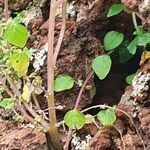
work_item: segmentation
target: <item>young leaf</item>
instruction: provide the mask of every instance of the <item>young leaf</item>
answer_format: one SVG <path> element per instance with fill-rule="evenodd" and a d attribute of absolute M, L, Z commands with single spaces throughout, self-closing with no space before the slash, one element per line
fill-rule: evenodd
<path fill-rule="evenodd" d="M 150 59 L 150 51 L 143 51 L 141 58 L 141 60 L 145 60 Z"/>
<path fill-rule="evenodd" d="M 21 97 L 25 102 L 29 102 L 31 93 L 31 92 L 29 87 L 26 83 L 23 88 L 23 92 L 21 96 Z"/>
<path fill-rule="evenodd" d="M 70 89 L 72 88 L 74 84 L 74 79 L 70 76 L 65 74 L 61 74 L 57 76 L 54 82 L 54 88 L 55 92 L 59 92 Z"/>
<path fill-rule="evenodd" d="M 19 47 L 22 48 L 24 47 L 27 41 L 28 37 L 29 37 L 28 32 L 26 27 L 20 24 L 12 22 L 7 28 L 4 34 L 4 39 L 10 43 L 11 44 Z"/>
<path fill-rule="evenodd" d="M 116 116 L 114 111 L 111 109 L 105 109 L 107 110 L 102 110 L 97 114 L 97 118 L 100 122 L 102 125 L 107 126 L 113 125 L 116 120 Z"/>
<path fill-rule="evenodd" d="M 18 75 L 21 77 L 25 75 L 27 73 L 29 65 L 29 58 L 27 54 L 23 52 L 18 52 L 14 53 L 11 57 L 10 62 L 11 62 L 11 66 L 13 67 L 16 72 L 17 70 Z"/>
<path fill-rule="evenodd" d="M 107 33 L 104 38 L 104 47 L 106 51 L 108 51 L 116 48 L 123 42 L 124 36 L 122 33 L 115 31 L 111 31 Z"/>
<path fill-rule="evenodd" d="M 96 57 L 93 62 L 92 64 L 92 68 L 98 77 L 102 80 L 106 77 L 110 70 L 112 62 L 110 56 L 106 55 L 103 55 Z"/>
<path fill-rule="evenodd" d="M 147 46 L 145 45 L 149 43 L 150 45 L 150 33 L 146 33 L 138 35 L 138 46 Z"/>
<path fill-rule="evenodd" d="M 79 111 L 75 109 L 73 110 L 68 111 L 64 117 L 64 121 L 67 126 L 71 128 L 75 128 L 79 129 L 83 127 L 85 123 L 86 119 L 84 115 L 84 114 Z"/>
<path fill-rule="evenodd" d="M 94 116 L 90 115 L 91 114 L 86 114 L 85 117 L 86 119 L 85 124 L 89 124 L 94 122 L 95 121 Z"/>
<path fill-rule="evenodd" d="M 137 28 L 135 32 L 133 32 L 133 35 L 138 35 L 146 33 L 146 30 L 145 32 L 143 26 L 137 26 Z"/>
<path fill-rule="evenodd" d="M 126 47 L 122 47 L 124 48 L 119 49 L 119 59 L 120 63 L 125 63 L 130 60 L 133 56 L 128 50 Z"/>
<path fill-rule="evenodd" d="M 107 17 L 111 17 L 114 16 L 118 14 L 124 9 L 123 4 L 113 4 L 109 9 L 108 14 L 107 12 Z"/>
<path fill-rule="evenodd" d="M 135 54 L 137 49 L 138 39 L 136 36 L 130 43 L 127 48 L 130 54 L 131 53 L 133 56 Z"/>
<path fill-rule="evenodd" d="M 136 74 L 137 73 L 129 75 L 126 77 L 126 81 L 130 86 L 132 84 L 132 80 L 133 80 Z"/>
<path fill-rule="evenodd" d="M 26 17 L 27 13 L 27 12 L 28 11 L 24 10 L 20 12 L 15 12 L 16 16 L 14 19 L 14 21 L 18 23 L 22 23 L 23 22 L 25 17 Z"/>
<path fill-rule="evenodd" d="M 15 101 L 14 99 L 10 98 L 5 98 L 0 101 L 0 106 L 6 109 L 12 109 L 14 107 Z"/>

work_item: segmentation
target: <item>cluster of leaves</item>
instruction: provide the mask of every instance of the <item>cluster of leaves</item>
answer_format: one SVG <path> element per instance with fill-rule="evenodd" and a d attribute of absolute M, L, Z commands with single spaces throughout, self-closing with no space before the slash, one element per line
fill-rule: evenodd
<path fill-rule="evenodd" d="M 94 116 L 93 116 L 89 114 L 85 115 L 80 111 L 76 109 L 74 109 L 69 111 L 68 111 L 65 116 L 64 119 L 65 124 L 69 127 L 73 129 L 79 129 L 81 128 L 86 124 L 94 123 L 95 121 L 95 120 Z M 100 110 L 98 114 L 95 116 L 97 116 L 97 120 L 104 126 L 109 126 L 113 125 L 116 120 L 116 116 L 114 110 L 112 109 L 106 109 L 104 110 Z"/>
<path fill-rule="evenodd" d="M 119 49 L 120 61 L 122 63 L 124 63 L 131 59 L 136 52 L 137 48 L 137 46 L 141 46 L 146 47 L 147 44 L 150 44 L 150 33 L 144 31 L 142 27 L 141 26 L 137 26 L 135 31 L 134 34 L 136 36 L 130 43 L 125 41 L 124 40 L 124 34 L 120 32 L 116 31 L 111 31 L 109 32 L 105 35 L 103 44 L 106 52 L 111 53 L 118 49 L 119 48 L 121 44 L 126 45 L 120 51 Z M 92 64 L 92 68 L 95 73 L 99 78 L 101 80 L 102 80 L 107 76 L 110 71 L 112 62 L 111 58 L 108 54 L 104 54 L 100 56 L 98 56 L 93 60 Z M 67 126 L 71 128 L 78 128 L 76 129 L 82 128 L 84 124 L 86 124 L 88 118 L 81 112 L 75 109 L 73 109 L 66 113 L 64 120 Z M 116 118 L 114 111 L 110 109 L 105 109 L 107 110 L 102 110 L 97 114 L 97 118 L 103 126 L 111 125 L 115 122 Z M 113 4 L 109 9 L 107 16 L 108 18 L 116 15 L 120 13 L 124 8 L 122 4 Z M 134 74 L 127 76 L 126 80 L 128 84 L 131 84 L 135 74 Z M 91 120 L 90 123 L 92 123 L 95 117 L 91 116 Z M 72 84 L 70 83 L 70 85 L 74 85 Z"/>
<path fill-rule="evenodd" d="M 0 25 L 0 37 L 6 45 L 6 50 L 4 47 L 0 52 L 1 64 L 5 66 L 11 72 L 11 76 L 16 78 L 16 80 L 22 77 L 26 77 L 27 79 L 26 81 L 37 77 L 29 76 L 27 78 L 28 69 L 30 62 L 30 57 L 29 50 L 25 47 L 28 39 L 29 35 L 27 28 L 21 24 L 22 18 L 23 13 L 19 14 L 17 18 L 9 22 L 6 27 Z M 120 62 L 124 63 L 133 57 L 136 52 L 138 47 L 142 47 L 146 48 L 147 45 L 150 44 L 150 33 L 144 31 L 141 26 L 136 26 L 136 30 L 134 33 L 134 39 L 130 42 L 124 41 L 124 34 L 120 32 L 116 31 L 111 31 L 107 33 L 104 38 L 103 45 L 104 43 L 104 48 L 107 54 L 104 54 L 100 56 L 96 56 L 92 63 L 92 68 L 95 74 L 102 80 L 108 75 L 111 69 L 112 62 L 111 58 L 109 54 L 117 50 L 121 46 L 119 45 L 123 45 L 124 49 L 119 50 Z M 83 127 L 86 123 L 92 123 L 96 120 L 93 116 L 89 115 L 84 115 L 80 110 L 74 109 L 67 112 L 64 118 L 64 121 L 67 126 L 71 128 L 75 128 L 79 129 Z M 72 88 L 76 82 L 73 77 L 66 74 L 60 74 L 55 78 L 54 85 L 54 92 L 61 92 Z M 100 110 L 97 116 L 97 120 L 104 126 L 113 125 L 116 120 L 116 116 L 113 109 L 106 109 L 104 110 Z M 30 99 L 31 91 L 31 86 L 30 81 L 24 84 L 22 91 L 21 99 L 28 103 Z M 112 17 L 120 13 L 124 8 L 122 4 L 113 4 L 110 8 L 107 14 L 107 18 Z M 13 109 L 15 104 L 15 98 L 3 98 L 0 102 L 0 106 L 9 109 Z M 133 78 L 135 74 L 134 74 L 127 77 L 127 83 L 131 84 Z"/>
<path fill-rule="evenodd" d="M 124 41 L 124 34 L 120 32 L 115 31 L 111 31 L 106 34 L 104 38 L 104 47 L 106 51 L 117 50 L 119 45 L 119 55 L 120 63 L 125 63 L 128 61 L 136 54 L 138 47 L 144 47 L 144 51 L 149 44 L 150 46 L 150 33 L 145 31 L 144 30 L 142 26 L 137 26 L 135 13 L 133 11 L 132 16 L 133 18 L 133 22 L 135 26 L 136 31 L 132 34 L 136 37 L 130 42 L 126 41 Z M 107 15 L 108 19 L 110 17 L 112 17 L 120 13 L 124 10 L 124 8 L 122 4 L 113 4 L 109 9 Z M 134 74 L 127 76 L 126 80 L 128 84 L 132 84 L 132 81 L 136 73 Z M 110 71 L 110 61 L 108 61 L 109 66 L 107 66 L 108 68 L 107 72 L 109 69 Z M 98 73 L 97 75 L 99 76 Z M 121 48 L 120 46 L 121 44 Z M 103 70 L 102 68 L 101 70 Z"/>
<path fill-rule="evenodd" d="M 30 61 L 29 60 L 28 50 L 25 46 L 27 42 L 29 35 L 29 34 L 26 27 L 21 24 L 17 21 L 13 20 L 10 20 L 7 24 L 2 22 L 1 21 L 0 31 L 1 45 L 0 49 L 1 67 L 1 74 L 2 76 L 8 73 L 17 80 L 21 77 L 26 75 L 26 73 L 27 73 Z M 14 104 L 14 98 L 2 98 L 0 102 L 0 106 L 5 108 L 8 109 L 13 108 Z"/>

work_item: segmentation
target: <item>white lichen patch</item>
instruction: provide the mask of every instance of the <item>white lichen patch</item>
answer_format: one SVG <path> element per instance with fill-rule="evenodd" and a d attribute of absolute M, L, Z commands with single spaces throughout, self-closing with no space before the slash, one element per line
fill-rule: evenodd
<path fill-rule="evenodd" d="M 77 134 L 73 134 L 73 137 L 71 142 L 72 144 L 75 148 L 75 150 L 87 150 L 88 148 L 88 144 L 91 138 L 92 138 L 91 135 L 87 134 L 89 135 L 85 136 L 85 140 L 83 140 L 79 137 L 75 135 Z"/>
<path fill-rule="evenodd" d="M 150 11 L 150 0 L 144 0 L 139 6 L 139 11 L 143 13 L 144 12 L 145 14 L 146 11 Z"/>
<path fill-rule="evenodd" d="M 32 49 L 33 54 L 32 55 L 34 60 L 33 65 L 33 66 L 35 70 L 35 72 L 39 71 L 44 64 L 44 60 L 45 61 L 48 49 L 48 43 L 46 43 L 46 44 L 42 46 L 39 50 L 36 49 Z"/>
<path fill-rule="evenodd" d="M 75 17 L 76 13 L 75 8 L 73 4 L 74 3 L 71 3 L 67 4 L 67 15 L 71 17 L 71 18 Z"/>
<path fill-rule="evenodd" d="M 149 89 L 149 85 L 148 84 L 150 80 L 150 73 L 144 74 L 143 75 L 140 71 L 140 73 L 136 75 L 132 82 L 133 90 L 132 94 L 131 95 L 132 97 L 136 97 L 136 96 L 141 97 L 144 95 L 142 94 L 143 92 L 148 90 Z"/>
<path fill-rule="evenodd" d="M 74 3 L 67 3 L 67 16 L 71 17 L 71 18 L 75 17 L 76 13 L 76 9 L 74 5 L 72 4 Z M 56 16 L 57 18 L 61 18 L 62 16 L 62 5 L 60 5 L 57 10 L 56 12 Z"/>
<path fill-rule="evenodd" d="M 32 6 L 26 11 L 28 12 L 23 20 L 23 22 L 25 25 L 26 26 L 27 26 L 29 22 L 37 16 L 42 15 L 42 13 L 40 7 Z"/>

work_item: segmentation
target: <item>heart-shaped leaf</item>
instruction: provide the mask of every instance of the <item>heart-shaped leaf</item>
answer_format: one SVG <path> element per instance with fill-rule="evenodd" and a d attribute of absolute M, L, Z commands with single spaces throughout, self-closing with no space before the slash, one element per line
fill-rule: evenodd
<path fill-rule="evenodd" d="M 103 55 L 96 57 L 93 62 L 92 65 L 92 67 L 97 76 L 102 80 L 106 77 L 110 70 L 112 62 L 110 56 L 106 55 Z"/>
<path fill-rule="evenodd" d="M 134 55 L 135 54 L 137 49 L 138 39 L 136 36 L 130 43 L 127 47 L 128 50 L 130 54 Z"/>
<path fill-rule="evenodd" d="M 105 109 L 107 110 L 102 110 L 97 114 L 97 118 L 100 122 L 102 125 L 107 126 L 113 125 L 116 120 L 116 116 L 114 111 L 110 109 Z"/>
<path fill-rule="evenodd" d="M 123 42 L 124 36 L 122 33 L 115 31 L 111 31 L 107 33 L 104 38 L 104 46 L 106 51 L 112 50 L 116 48 Z"/>
<path fill-rule="evenodd" d="M 4 34 L 4 39 L 6 40 L 11 44 L 19 47 L 22 48 L 24 47 L 28 39 L 29 35 L 26 27 L 18 23 L 12 22 L 7 28 Z"/>
<path fill-rule="evenodd" d="M 28 55 L 24 52 L 18 52 L 14 53 L 11 57 L 10 62 L 11 62 L 11 66 L 13 67 L 16 72 L 17 70 L 18 75 L 21 77 L 25 75 L 27 73 L 29 65 L 29 59 Z"/>
<path fill-rule="evenodd" d="M 54 88 L 55 92 L 59 92 L 70 89 L 72 88 L 74 84 L 74 79 L 70 76 L 65 74 L 61 74 L 57 76 L 54 82 Z"/>
<path fill-rule="evenodd" d="M 107 12 L 107 17 L 111 17 L 114 16 L 118 14 L 124 9 L 123 4 L 113 4 L 109 9 L 108 14 Z"/>
<path fill-rule="evenodd" d="M 68 111 L 65 116 L 64 119 L 65 124 L 69 127 L 71 128 L 75 128 L 79 129 L 83 127 L 85 123 L 86 119 L 84 115 L 84 114 L 79 111 L 75 109 Z"/>

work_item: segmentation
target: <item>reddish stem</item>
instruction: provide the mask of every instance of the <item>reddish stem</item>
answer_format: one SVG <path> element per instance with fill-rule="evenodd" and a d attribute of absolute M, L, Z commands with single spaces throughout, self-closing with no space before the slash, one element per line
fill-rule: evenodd
<path fill-rule="evenodd" d="M 9 12 L 8 5 L 8 0 L 4 0 L 4 14 L 6 21 L 9 19 L 9 13 L 8 10 Z"/>
<path fill-rule="evenodd" d="M 57 44 L 55 49 L 54 56 L 54 66 L 56 63 L 57 59 L 60 49 L 63 39 L 66 27 L 66 14 L 67 0 L 63 0 L 62 7 L 62 25 L 60 33 Z"/>
<path fill-rule="evenodd" d="M 79 106 L 80 101 L 81 99 L 82 93 L 83 93 L 86 86 L 88 82 L 92 76 L 93 75 L 93 71 L 90 71 L 90 73 L 88 75 L 81 88 L 78 95 L 74 109 L 75 108 L 76 110 Z"/>

